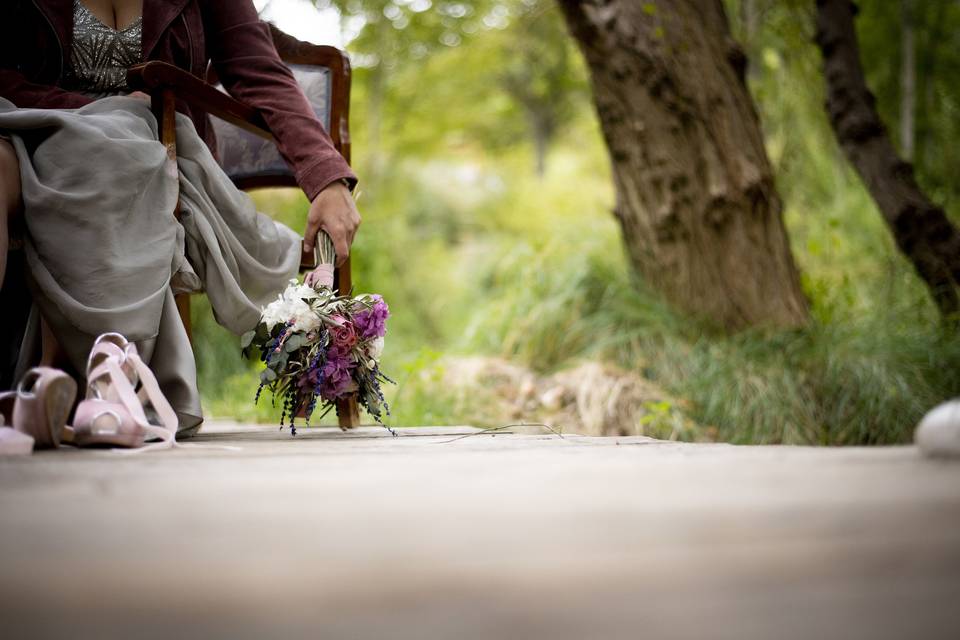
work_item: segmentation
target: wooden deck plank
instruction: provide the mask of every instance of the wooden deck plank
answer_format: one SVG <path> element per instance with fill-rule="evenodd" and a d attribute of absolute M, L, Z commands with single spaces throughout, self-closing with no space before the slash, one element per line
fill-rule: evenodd
<path fill-rule="evenodd" d="M 194 448 L 137 456 L 85 451 L 48 451 L 24 460 L 0 460 L 0 634 L 4 637 L 154 637 L 257 638 L 283 635 L 334 638 L 622 638 L 651 637 L 780 638 L 840 637 L 851 638 L 954 637 L 960 621 L 960 464 L 922 459 L 913 447 L 835 449 L 675 444 L 646 439 L 479 433 L 469 428 L 403 429 L 396 438 L 377 428 L 348 433 L 318 428 L 293 438 L 275 428 L 222 424 L 195 441 L 207 446 L 229 444 L 240 450 Z"/>

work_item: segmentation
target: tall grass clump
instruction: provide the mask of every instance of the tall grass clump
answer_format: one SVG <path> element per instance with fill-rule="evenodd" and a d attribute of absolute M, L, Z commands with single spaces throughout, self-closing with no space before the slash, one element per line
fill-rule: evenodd
<path fill-rule="evenodd" d="M 601 241 L 585 242 L 581 251 L 570 251 L 569 240 L 536 253 L 522 247 L 502 256 L 491 268 L 487 283 L 501 294 L 490 297 L 466 335 L 472 349 L 516 359 L 538 370 L 549 371 L 581 358 L 608 359 L 629 370 L 638 371 L 689 403 L 688 415 L 702 425 L 715 427 L 718 439 L 738 443 L 845 444 L 906 443 L 917 421 L 931 406 L 960 392 L 960 339 L 941 330 L 924 293 L 905 264 L 898 264 L 894 283 L 845 280 L 827 293 L 810 292 L 815 313 L 806 329 L 779 332 L 754 330 L 728 336 L 702 321 L 680 315 L 665 305 L 658 296 L 630 277 L 622 254 Z"/>

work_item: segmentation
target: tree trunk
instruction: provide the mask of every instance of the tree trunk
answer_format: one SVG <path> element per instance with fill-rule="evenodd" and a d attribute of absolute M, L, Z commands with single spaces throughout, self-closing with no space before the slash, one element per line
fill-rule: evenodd
<path fill-rule="evenodd" d="M 745 56 L 731 36 L 721 0 L 558 0 L 571 32 L 580 45 L 590 69 L 594 98 L 611 159 L 617 195 L 616 212 L 631 261 L 637 272 L 676 305 L 734 330 L 750 326 L 795 327 L 806 323 L 808 312 L 781 218 L 781 207 L 755 109 L 744 80 Z"/>
<path fill-rule="evenodd" d="M 912 166 L 897 155 L 875 108 L 875 99 L 867 87 L 859 56 L 859 48 L 854 24 L 855 6 L 850 0 L 817 0 L 817 25 L 816 40 L 823 54 L 827 93 L 827 111 L 836 136 L 847 157 L 861 177 L 884 217 L 900 249 L 912 263 L 928 287 L 942 315 L 949 319 L 956 318 L 960 305 L 958 286 L 960 279 L 960 236 L 941 208 L 932 203 L 920 189 L 915 180 Z"/>
<path fill-rule="evenodd" d="M 915 17 L 914 0 L 901 0 L 902 27 L 901 85 L 900 118 L 900 133 L 901 151 L 907 160 L 913 161 L 914 157 L 915 141 L 916 79 Z"/>

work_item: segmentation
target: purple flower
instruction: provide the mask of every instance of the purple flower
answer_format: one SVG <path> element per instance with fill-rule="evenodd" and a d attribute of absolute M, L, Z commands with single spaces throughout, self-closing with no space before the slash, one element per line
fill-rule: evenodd
<path fill-rule="evenodd" d="M 367 340 L 384 336 L 386 331 L 386 321 L 390 314 L 388 306 L 381 296 L 374 295 L 370 298 L 374 301 L 371 307 L 365 308 L 356 314 L 353 319 L 353 323 L 363 340 Z"/>
<path fill-rule="evenodd" d="M 304 394 L 312 393 L 321 380 L 322 376 L 321 368 L 317 367 L 310 370 L 299 378 L 298 385 L 299 390 Z"/>
<path fill-rule="evenodd" d="M 334 348 L 328 352 L 326 362 L 321 369 L 323 378 L 320 391 L 321 396 L 324 400 L 333 401 L 348 392 L 354 390 L 356 386 L 351 375 L 356 364 L 347 354 L 341 352 Z"/>

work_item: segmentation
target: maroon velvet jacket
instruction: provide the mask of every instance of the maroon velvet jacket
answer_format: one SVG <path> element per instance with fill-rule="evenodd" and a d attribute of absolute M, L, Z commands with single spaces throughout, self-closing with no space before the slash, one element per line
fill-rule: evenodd
<path fill-rule="evenodd" d="M 143 0 L 143 61 L 158 60 L 174 64 L 203 79 L 208 59 L 213 61 L 219 80 L 233 97 L 259 110 L 275 136 L 282 155 L 294 169 L 296 179 L 311 200 L 325 187 L 338 179 L 357 180 L 346 162 L 337 151 L 286 66 L 281 62 L 273 46 L 268 26 L 260 21 L 251 0 Z M 13 0 L 0 10 L 0 95 L 20 107 L 45 108 L 77 108 L 92 101 L 83 95 L 58 88 L 69 60 L 73 26 L 73 0 Z M 192 119 L 199 133 L 214 150 L 213 132 L 207 115 L 181 103 L 177 108 Z"/>

